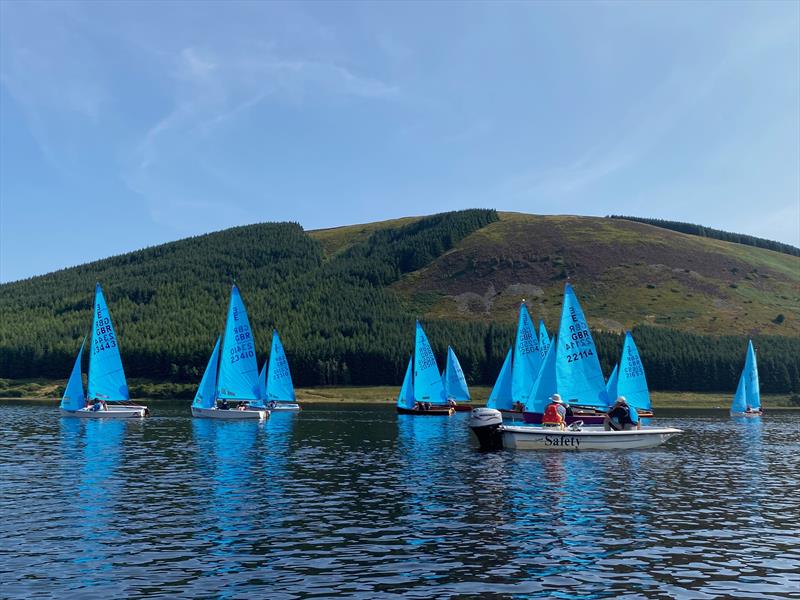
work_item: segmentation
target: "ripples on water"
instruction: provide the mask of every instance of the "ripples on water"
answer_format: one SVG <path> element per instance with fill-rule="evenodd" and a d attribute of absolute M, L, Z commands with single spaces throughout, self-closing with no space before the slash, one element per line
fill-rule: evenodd
<path fill-rule="evenodd" d="M 762 420 L 738 420 L 705 412 L 694 418 L 663 418 L 661 422 L 686 428 L 686 434 L 659 448 L 644 451 L 567 453 L 507 452 L 480 455 L 471 443 L 464 413 L 448 418 L 397 416 L 389 406 L 310 406 L 299 415 L 274 415 L 264 424 L 191 419 L 183 403 L 155 404 L 152 417 L 142 422 L 86 421 L 59 417 L 54 407 L 10 402 L 0 404 L 0 597 L 210 596 L 287 598 L 336 595 L 368 598 L 458 596 L 593 598 L 633 598 L 800 597 L 800 414 L 772 412 Z"/>

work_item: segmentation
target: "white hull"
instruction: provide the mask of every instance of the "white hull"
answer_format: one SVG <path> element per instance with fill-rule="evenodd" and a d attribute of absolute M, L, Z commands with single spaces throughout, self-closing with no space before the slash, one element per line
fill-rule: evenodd
<path fill-rule="evenodd" d="M 265 420 L 271 411 L 266 410 L 256 410 L 252 409 L 244 410 L 230 409 L 204 408 L 200 408 L 192 406 L 191 409 L 193 417 L 220 419 L 225 420 Z"/>
<path fill-rule="evenodd" d="M 300 411 L 300 406 L 296 403 L 284 402 L 280 402 L 273 405 L 269 406 L 269 410 L 274 412 L 289 411 Z"/>
<path fill-rule="evenodd" d="M 100 419 L 107 419 L 111 418 L 115 419 L 128 418 L 141 418 L 146 416 L 147 408 L 143 406 L 121 405 L 109 405 L 107 410 L 98 410 L 96 411 L 83 409 L 74 411 L 69 411 L 61 408 L 61 416 L 69 416 L 81 418 Z"/>
<path fill-rule="evenodd" d="M 671 438 L 681 433 L 682 430 L 671 428 L 643 428 L 639 430 L 619 431 L 608 431 L 598 428 L 585 428 L 580 431 L 563 431 L 533 426 L 504 426 L 502 428 L 502 441 L 505 448 L 525 450 L 593 450 L 616 449 L 635 449 L 655 447 L 664 443 Z"/>

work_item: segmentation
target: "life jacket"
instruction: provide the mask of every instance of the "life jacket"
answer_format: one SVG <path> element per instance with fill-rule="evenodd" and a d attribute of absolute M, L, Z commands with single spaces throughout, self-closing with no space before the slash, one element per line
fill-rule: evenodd
<path fill-rule="evenodd" d="M 558 425 L 562 424 L 564 420 L 558 409 L 561 404 L 553 402 L 547 406 L 545 410 L 543 415 L 542 424 L 553 424 Z"/>

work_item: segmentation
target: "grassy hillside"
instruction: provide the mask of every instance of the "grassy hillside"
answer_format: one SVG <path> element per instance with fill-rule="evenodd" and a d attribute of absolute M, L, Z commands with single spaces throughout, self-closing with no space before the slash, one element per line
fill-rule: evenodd
<path fill-rule="evenodd" d="M 297 385 L 398 385 L 412 349 L 413 319 L 422 318 L 440 362 L 449 344 L 455 347 L 470 383 L 492 384 L 512 339 L 519 300 L 526 298 L 534 318 L 544 317 L 552 333 L 557 327 L 564 281 L 571 280 L 593 325 L 602 367 L 608 372 L 619 356 L 621 329 L 633 327 L 651 383 L 658 389 L 725 390 L 734 388 L 746 342 L 745 336 L 755 336 L 765 391 L 783 392 L 800 389 L 800 258 L 751 247 L 692 236 L 629 221 L 565 216 L 541 217 L 479 209 L 307 232 L 294 223 L 270 223 L 244 226 L 163 245 L 0 286 L 0 378 L 66 378 L 80 341 L 90 328 L 93 282 L 100 281 L 109 300 L 128 376 L 179 384 L 198 381 L 215 338 L 221 332 L 231 283 L 236 280 L 248 307 L 261 362 L 274 327 L 280 331 Z"/>
<path fill-rule="evenodd" d="M 472 234 L 443 256 L 393 285 L 413 311 L 431 318 L 513 322 L 520 299 L 525 297 L 534 317 L 543 318 L 552 329 L 558 321 L 564 282 L 568 277 L 579 296 L 591 324 L 599 329 L 620 330 L 642 324 L 661 325 L 686 331 L 719 334 L 800 336 L 800 258 L 763 249 L 678 233 L 648 225 L 615 219 L 567 216 L 539 216 L 500 212 L 500 220 Z"/>

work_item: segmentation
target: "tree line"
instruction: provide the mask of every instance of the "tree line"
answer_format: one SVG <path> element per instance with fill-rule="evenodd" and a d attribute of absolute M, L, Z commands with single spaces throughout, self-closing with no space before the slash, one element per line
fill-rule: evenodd
<path fill-rule="evenodd" d="M 100 280 L 110 306 L 127 374 L 161 381 L 198 382 L 217 336 L 223 331 L 230 286 L 235 280 L 248 308 L 261 363 L 266 357 L 273 327 L 280 332 L 297 386 L 399 384 L 413 348 L 414 314 L 389 285 L 441 256 L 465 237 L 498 219 L 496 211 L 475 209 L 434 215 L 402 226 L 385 227 L 333 256 L 326 255 L 321 243 L 292 223 L 268 223 L 239 227 L 138 251 L 31 279 L 0 286 L 0 378 L 67 378 L 82 338 L 90 331 L 94 283 Z M 652 388 L 668 390 L 733 390 L 743 363 L 746 338 L 701 336 L 658 327 L 640 327 L 633 330 Z M 442 366 L 448 344 L 455 349 L 470 383 L 492 385 L 516 333 L 514 324 L 431 320 L 423 323 Z M 778 392 L 800 390 L 800 339 L 767 336 L 756 338 L 763 391 Z M 608 374 L 621 353 L 621 334 L 597 331 L 595 337 L 603 370 Z M 557 330 L 556 323 L 548 323 L 551 332 Z"/>
<path fill-rule="evenodd" d="M 748 235 L 724 231 L 690 223 L 651 218 L 647 218 L 617 215 L 610 215 L 609 218 L 626 220 L 643 223 L 691 235 L 710 238 L 757 247 L 795 256 L 800 256 L 800 248 L 784 243 Z"/>

